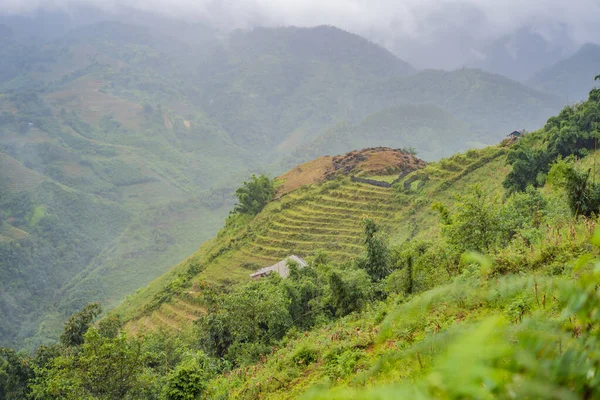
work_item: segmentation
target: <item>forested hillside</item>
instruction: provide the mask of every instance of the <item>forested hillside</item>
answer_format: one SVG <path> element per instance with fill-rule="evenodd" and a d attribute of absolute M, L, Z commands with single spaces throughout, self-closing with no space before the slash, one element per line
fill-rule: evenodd
<path fill-rule="evenodd" d="M 415 150 L 423 158 L 431 161 L 469 147 L 496 142 L 516 128 L 532 128 L 559 109 L 554 98 L 502 77 L 475 70 L 417 72 L 409 65 L 380 46 L 335 27 L 295 28 L 260 28 L 221 35 L 201 26 L 151 27 L 111 21 L 77 27 L 63 35 L 33 39 L 2 26 L 0 41 L 0 128 L 2 245 L 0 271 L 5 277 L 0 308 L 1 342 L 33 347 L 38 343 L 52 341 L 64 319 L 91 300 L 101 300 L 107 310 L 118 304 L 127 294 L 147 284 L 215 234 L 231 207 L 235 185 L 252 173 L 280 174 L 292 166 L 323 155 L 343 153 L 357 148 L 381 145 Z M 61 246 L 52 246 L 47 229 L 66 230 Z M 55 275 L 45 291 L 35 289 L 43 274 Z M 43 257 L 31 250 L 41 245 L 48 252 Z M 24 268 L 16 268 L 11 260 L 16 257 Z M 98 228 L 78 226 L 84 220 Z"/>
<path fill-rule="evenodd" d="M 600 61 L 600 46 L 590 43 L 583 46 L 573 55 L 537 72 L 528 82 L 529 85 L 554 94 L 566 102 L 578 102 L 585 99 L 589 91 L 593 86 L 589 79 L 590 76 L 594 76 L 597 72 Z"/>
<path fill-rule="evenodd" d="M 593 89 L 586 102 L 565 108 L 540 130 L 479 150 L 472 150 L 427 164 L 405 150 L 370 148 L 334 157 L 323 157 L 297 167 L 276 179 L 253 175 L 234 193 L 239 201 L 221 231 L 193 255 L 135 294 L 97 323 L 101 305 L 91 303 L 69 320 L 57 344 L 41 347 L 31 356 L 3 348 L 0 353 L 0 395 L 11 398 L 244 398 L 451 398 L 597 398 L 600 385 L 595 370 L 598 364 L 598 288 L 600 187 L 595 148 L 599 135 L 595 123 L 600 111 L 600 89 Z M 277 273 L 251 282 L 248 274 L 292 254 L 307 258 L 307 267 L 288 261 L 289 277 L 282 279 Z"/>

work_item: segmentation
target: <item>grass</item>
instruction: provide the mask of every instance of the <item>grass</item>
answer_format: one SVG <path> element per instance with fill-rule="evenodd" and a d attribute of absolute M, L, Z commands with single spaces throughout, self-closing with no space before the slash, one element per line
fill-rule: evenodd
<path fill-rule="evenodd" d="M 392 183 L 399 178 L 397 174 L 395 175 L 381 175 L 369 176 L 368 179 L 389 183 L 391 184 Z"/>
<path fill-rule="evenodd" d="M 363 253 L 363 233 L 361 219 L 366 216 L 372 217 L 383 226 L 391 244 L 398 244 L 411 237 L 426 238 L 439 234 L 437 213 L 430 209 L 433 202 L 440 201 L 451 205 L 454 201 L 454 194 L 458 193 L 471 183 L 484 180 L 490 182 L 486 190 L 502 195 L 503 190 L 497 179 L 492 180 L 499 169 L 504 170 L 504 153 L 502 149 L 490 148 L 456 156 L 449 162 L 433 163 L 405 177 L 400 184 L 414 176 L 428 176 L 423 185 L 414 191 L 400 195 L 392 188 L 382 188 L 367 184 L 352 182 L 346 178 L 303 186 L 270 203 L 259 215 L 239 225 L 224 228 L 217 237 L 206 244 L 193 256 L 153 283 L 137 295 L 131 296 L 117 310 L 127 316 L 130 325 L 135 326 L 140 318 L 146 318 L 142 308 L 157 294 L 161 292 L 192 260 L 204 266 L 203 271 L 192 279 L 191 284 L 207 281 L 223 285 L 229 285 L 247 282 L 252 271 L 243 266 L 250 265 L 257 267 L 269 266 L 291 254 L 309 258 L 321 250 L 326 252 L 332 261 L 342 261 L 352 259 Z M 155 327 L 161 326 L 161 322 L 155 318 Z"/>
<path fill-rule="evenodd" d="M 352 315 L 303 334 L 291 333 L 280 346 L 261 363 L 237 369 L 214 380 L 213 385 L 221 390 L 226 390 L 230 398 L 243 399 L 261 398 L 270 399 L 294 399 L 306 394 L 308 389 L 328 388 L 327 398 L 346 398 L 339 391 L 351 388 L 358 389 L 397 382 L 410 382 L 428 373 L 436 359 L 443 355 L 445 348 L 469 326 L 483 320 L 490 315 L 507 315 L 507 310 L 512 302 L 525 298 L 529 306 L 529 313 L 542 313 L 548 318 L 556 318 L 560 312 L 561 303 L 556 299 L 557 287 L 563 278 L 559 277 L 534 278 L 530 276 L 509 276 L 491 282 L 484 286 L 476 280 L 459 281 L 439 287 L 414 297 L 410 301 L 398 304 L 402 299 L 392 299 L 386 304 L 378 304 L 359 315 Z M 308 348 L 314 355 L 314 361 L 309 364 L 290 362 L 298 352 Z M 529 294 L 535 286 L 539 295 L 550 300 L 542 307 Z"/>

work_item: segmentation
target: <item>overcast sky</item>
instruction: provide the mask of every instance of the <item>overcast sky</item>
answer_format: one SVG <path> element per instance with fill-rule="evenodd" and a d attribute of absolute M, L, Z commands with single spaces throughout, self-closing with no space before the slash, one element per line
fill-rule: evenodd
<path fill-rule="evenodd" d="M 311 26 L 322 24 L 334 25 L 350 31 L 364 35 L 390 48 L 408 52 L 416 52 L 423 46 L 455 53 L 459 51 L 476 53 L 478 44 L 513 32 L 520 27 L 528 26 L 558 44 L 566 35 L 576 44 L 600 41 L 600 0 L 259 0 L 0 0 L 0 13 L 11 14 L 28 14 L 40 9 L 72 11 L 83 5 L 98 7 L 106 11 L 123 13 L 129 10 L 141 10 L 190 20 L 205 19 L 222 28 L 246 28 L 258 25 L 272 26 L 285 25 Z"/>
<path fill-rule="evenodd" d="M 427 35 L 433 28 L 429 23 L 434 15 L 440 11 L 455 8 L 465 13 L 463 22 L 474 24 L 475 30 L 484 26 L 489 34 L 497 34 L 525 23 L 544 24 L 548 22 L 561 22 L 571 26 L 577 40 L 585 41 L 595 39 L 599 31 L 600 1 L 595 0 L 391 0 L 1 0 L 0 11 L 6 13 L 26 13 L 40 8 L 49 9 L 67 9 L 83 4 L 96 6 L 108 10 L 138 9 L 187 18 L 214 17 L 220 21 L 240 27 L 246 27 L 255 23 L 305 25 L 330 24 L 354 30 L 374 30 L 378 31 L 393 30 L 412 35 Z"/>

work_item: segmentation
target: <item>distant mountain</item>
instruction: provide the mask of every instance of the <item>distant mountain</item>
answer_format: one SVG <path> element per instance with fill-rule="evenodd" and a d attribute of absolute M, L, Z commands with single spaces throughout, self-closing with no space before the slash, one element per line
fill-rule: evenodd
<path fill-rule="evenodd" d="M 425 70 L 415 75 L 403 78 L 394 78 L 366 87 L 358 95 L 357 101 L 362 108 L 375 111 L 382 108 L 400 104 L 425 104 L 434 105 L 443 109 L 469 126 L 471 131 L 477 132 L 481 141 L 495 143 L 503 137 L 504 132 L 519 128 L 534 129 L 544 123 L 550 114 L 560 109 L 562 105 L 554 96 L 535 90 L 502 76 L 475 69 L 463 69 L 453 71 Z"/>
<path fill-rule="evenodd" d="M 317 155 L 329 154 L 331 155 L 343 153 L 354 149 L 367 147 L 371 143 L 376 143 L 383 146 L 414 148 L 418 149 L 418 156 L 426 160 L 434 160 L 450 155 L 458 148 L 464 148 L 466 144 L 470 146 L 476 145 L 477 135 L 469 129 L 468 124 L 456 119 L 450 114 L 437 106 L 429 105 L 400 105 L 371 114 L 359 123 L 355 125 L 344 123 L 330 129 L 313 141 L 295 150 L 284 166 L 288 167 L 310 159 Z M 457 136 L 461 138 L 461 142 L 456 141 Z"/>
<path fill-rule="evenodd" d="M 548 40 L 540 33 L 529 27 L 524 27 L 511 34 L 499 38 L 479 51 L 476 59 L 467 64 L 481 69 L 506 76 L 517 81 L 524 81 L 531 77 L 534 73 L 557 62 L 571 51 L 573 45 L 569 40 L 567 34 L 555 35 L 563 40 Z"/>
<path fill-rule="evenodd" d="M 243 145 L 259 147 L 276 144 L 299 130 L 309 137 L 323 127 L 343 117 L 352 100 L 352 95 L 357 88 L 365 84 L 379 79 L 397 76 L 406 76 L 414 72 L 413 68 L 383 48 L 361 37 L 333 27 L 322 26 L 314 28 L 257 28 L 250 31 L 238 31 L 227 40 L 224 47 L 210 60 L 212 64 L 203 70 L 202 90 L 203 108 Z"/>
<path fill-rule="evenodd" d="M 595 44 L 588 43 L 580 48 L 575 54 L 553 65 L 538 72 L 527 82 L 530 86 L 538 88 L 554 94 L 560 98 L 566 103 L 570 103 L 586 99 L 589 91 L 595 86 L 594 77 L 600 73 L 600 46 Z"/>

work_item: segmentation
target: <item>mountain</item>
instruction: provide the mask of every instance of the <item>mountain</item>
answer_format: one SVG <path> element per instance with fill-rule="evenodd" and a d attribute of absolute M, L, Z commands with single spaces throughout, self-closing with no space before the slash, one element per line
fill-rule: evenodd
<path fill-rule="evenodd" d="M 350 80 L 360 81 L 412 71 L 388 52 L 361 38 L 333 28 L 264 30 L 236 34 L 224 43 L 211 36 L 185 41 L 166 35 L 164 31 L 110 21 L 81 26 L 55 40 L 23 42 L 3 34 L 0 49 L 3 66 L 0 81 L 0 154 L 6 162 L 0 172 L 3 240 L 0 268 L 3 274 L 1 341 L 32 347 L 53 337 L 64 318 L 91 300 L 102 300 L 109 308 L 119 303 L 125 295 L 150 282 L 216 232 L 230 208 L 234 183 L 278 157 L 275 145 L 286 137 L 282 127 L 302 122 L 279 122 L 284 117 L 273 117 L 295 106 L 294 102 L 273 101 L 270 107 L 246 113 L 254 120 L 272 119 L 273 124 L 261 123 L 252 133 L 242 115 L 220 121 L 207 104 L 229 94 L 214 88 L 216 73 L 228 73 L 252 100 L 258 87 L 263 97 L 278 89 L 285 96 L 296 96 L 312 110 L 327 111 L 312 103 L 325 82 L 346 64 Z M 285 83 L 272 85 L 275 75 L 253 64 L 279 56 Z M 41 292 L 36 289 L 40 274 L 55 276 Z M 321 35 L 323 47 L 311 53 L 306 43 Z M 59 235 L 63 246 L 52 246 L 52 228 L 66 233 Z M 345 82 L 340 76 L 331 93 L 338 97 Z M 105 225 L 93 222 L 100 217 L 96 204 L 103 205 Z M 233 95 L 224 110 L 235 108 L 239 96 Z M 85 222 L 93 231 L 77 228 L 76 217 Z M 256 88 L 254 70 L 264 74 Z M 266 131 L 278 132 L 264 141 Z M 287 68 L 297 68 L 293 74 L 287 74 Z"/>
<path fill-rule="evenodd" d="M 419 157 L 429 161 L 439 159 L 445 156 L 449 156 L 465 146 L 477 147 L 479 136 L 471 130 L 468 124 L 455 118 L 450 114 L 437 106 L 427 105 L 400 105 L 373 113 L 355 125 L 344 123 L 329 129 L 311 142 L 296 148 L 286 160 L 289 165 L 317 157 L 322 154 L 337 154 L 346 152 L 356 148 L 365 148 L 371 143 L 377 143 L 383 146 L 394 146 L 400 144 L 417 149 Z M 460 137 L 462 142 L 456 142 L 455 137 Z"/>
<path fill-rule="evenodd" d="M 322 127 L 332 123 L 346 114 L 354 92 L 360 86 L 378 79 L 396 76 L 405 76 L 414 72 L 411 66 L 395 57 L 388 51 L 360 37 L 333 27 L 321 26 L 313 28 L 256 28 L 250 31 L 237 31 L 227 41 L 224 48 L 209 60 L 214 64 L 204 69 L 208 71 L 203 78 L 202 107 L 206 109 L 209 116 L 217 121 L 240 142 L 257 148 L 277 145 L 289 136 L 314 137 Z"/>
<path fill-rule="evenodd" d="M 475 70 L 419 72 L 378 45 L 334 27 L 296 28 L 258 28 L 223 36 L 202 25 L 182 24 L 180 32 L 168 20 L 158 29 L 113 20 L 81 25 L 56 38 L 27 40 L 21 34 L 3 37 L 0 42 L 0 121 L 0 153 L 7 162 L 0 172 L 0 182 L 8 182 L 0 200 L 2 227 L 8 246 L 2 248 L 0 268 L 9 282 L 19 282 L 18 286 L 4 285 L 0 310 L 1 342 L 29 346 L 53 340 L 62 320 L 91 300 L 100 300 L 109 308 L 121 302 L 126 294 L 147 284 L 213 236 L 233 204 L 232 195 L 239 182 L 252 173 L 278 174 L 299 162 L 357 147 L 382 145 L 416 151 L 431 159 L 477 144 L 498 142 L 507 132 L 535 124 L 558 108 L 553 97 L 527 88 L 511 80 Z M 91 224 L 99 217 L 99 203 L 105 221 L 118 221 L 95 231 L 70 226 L 77 221 L 64 214 L 71 209 Z M 36 271 L 50 271 L 59 278 L 34 297 Z M 52 220 L 58 229 L 73 231 L 63 236 L 65 247 L 51 245 Z M 10 258 L 16 250 L 21 268 L 16 270 Z M 45 198 L 41 192 L 52 188 L 54 195 Z M 35 248 L 45 248 L 45 256 L 35 253 Z M 71 257 L 66 249 L 77 249 Z M 19 276 L 20 269 L 32 272 Z"/>
<path fill-rule="evenodd" d="M 399 104 L 429 104 L 444 109 L 454 117 L 467 123 L 472 131 L 476 131 L 483 142 L 488 141 L 496 142 L 502 137 L 504 132 L 514 130 L 514 127 L 534 129 L 545 121 L 548 116 L 560 109 L 561 103 L 555 97 L 530 88 L 502 76 L 475 69 L 465 68 L 453 71 L 426 70 L 405 78 L 393 78 L 365 88 L 358 95 L 357 103 L 367 110 L 373 110 Z"/>
<path fill-rule="evenodd" d="M 356 216 L 372 217 L 389 228 L 406 210 L 405 205 L 395 199 L 392 187 L 380 187 L 353 181 L 352 177 L 387 183 L 425 167 L 423 161 L 404 151 L 387 148 L 372 148 L 335 156 L 325 156 L 300 165 L 276 179 L 279 185 L 276 201 L 255 217 L 240 215 L 236 223 L 230 224 L 214 239 L 205 243 L 196 253 L 142 290 L 126 299 L 115 311 L 127 325 L 127 330 L 144 331 L 160 327 L 169 328 L 188 321 L 179 314 L 188 308 L 197 310 L 188 317 L 193 319 L 203 312 L 200 299 L 204 280 L 227 288 L 248 281 L 250 272 L 274 263 L 291 254 L 296 254 L 304 258 L 317 255 L 319 250 L 325 251 L 330 259 L 342 262 L 352 259 L 361 249 L 361 220 Z M 181 278 L 185 281 L 173 288 L 174 281 Z M 191 275 L 184 275 L 190 268 L 198 272 Z M 410 231 L 404 230 L 401 235 L 409 235 Z"/>
<path fill-rule="evenodd" d="M 598 65 L 600 65 L 600 46 L 589 43 L 583 46 L 573 55 L 560 61 L 549 67 L 539 71 L 527 82 L 530 86 L 538 88 L 554 94 L 558 96 L 568 103 L 584 100 L 590 90 L 595 84 L 593 79 L 598 73 Z"/>
<path fill-rule="evenodd" d="M 477 55 L 478 60 L 473 60 L 468 65 L 505 76 L 520 82 L 525 82 L 535 73 L 544 68 L 551 66 L 569 54 L 573 45 L 569 40 L 569 36 L 564 27 L 559 27 L 557 32 L 551 32 L 552 39 L 549 39 L 531 27 L 522 27 L 513 33 L 497 39 L 483 48 Z"/>
<path fill-rule="evenodd" d="M 0 393 L 3 397 L 130 398 L 204 398 L 266 399 L 501 398 L 597 398 L 600 390 L 590 370 L 600 362 L 598 352 L 598 250 L 600 235 L 594 219 L 600 210 L 600 185 L 592 151 L 599 135 L 592 123 L 600 102 L 600 89 L 594 89 L 586 102 L 565 108 L 541 129 L 502 141 L 499 145 L 457 154 L 428 164 L 404 150 L 376 147 L 316 159 L 295 167 L 274 180 L 256 176 L 242 184 L 240 202 L 216 236 L 202 245 L 198 251 L 141 290 L 135 292 L 99 321 L 100 305 L 91 303 L 67 320 L 58 343 L 43 347 L 30 355 L 7 349 L 0 350 Z M 42 221 L 43 209 L 26 217 L 27 221 Z M 10 228 L 6 233 L 14 237 L 22 233 Z"/>

